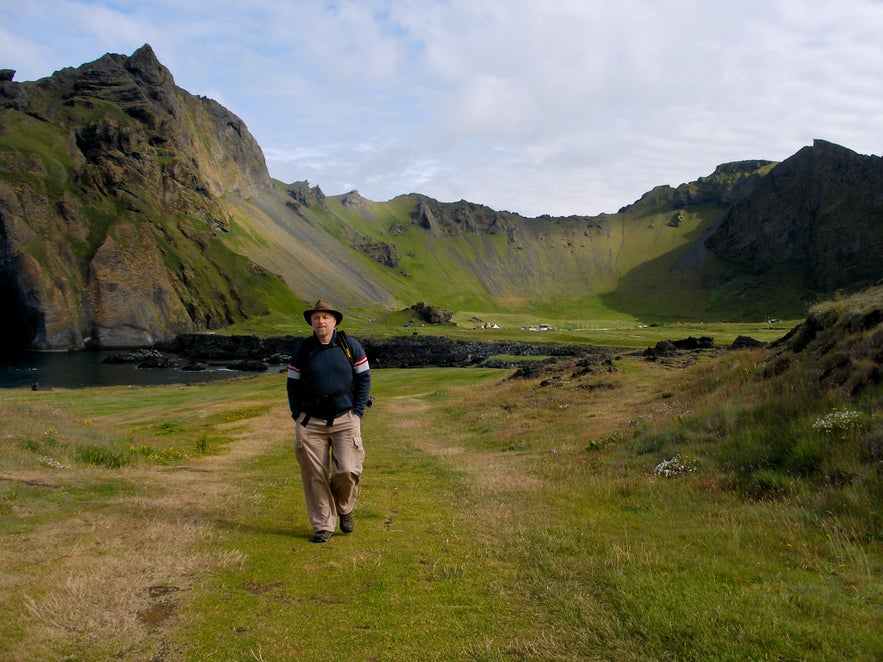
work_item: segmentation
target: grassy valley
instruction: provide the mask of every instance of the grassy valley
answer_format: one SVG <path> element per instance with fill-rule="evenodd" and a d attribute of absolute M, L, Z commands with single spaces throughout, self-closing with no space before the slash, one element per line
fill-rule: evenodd
<path fill-rule="evenodd" d="M 230 233 L 223 241 L 272 273 L 278 274 L 309 303 L 321 297 L 331 299 L 348 311 L 348 323 L 352 331 L 381 336 L 400 330 L 408 317 L 397 314 L 420 301 L 451 310 L 458 333 L 488 322 L 496 323 L 512 334 L 523 327 L 547 324 L 563 329 L 603 329 L 692 322 L 739 323 L 762 327 L 770 318 L 794 320 L 802 316 L 807 304 L 807 292 L 798 292 L 800 279 L 783 271 L 774 286 L 765 287 L 757 277 L 733 278 L 732 266 L 724 267 L 702 249 L 700 240 L 720 213 L 718 208 L 700 206 L 680 211 L 678 225 L 671 224 L 672 208 L 641 201 L 619 214 L 591 219 L 584 217 L 528 219 L 518 224 L 517 233 L 457 232 L 433 234 L 412 222 L 417 196 L 403 196 L 382 204 L 361 199 L 356 206 L 343 204 L 347 196 L 326 197 L 323 204 L 298 209 L 300 222 L 292 223 L 288 210 L 279 201 L 283 187 L 278 186 L 274 196 L 239 204 Z M 226 332 L 287 333 L 299 311 L 273 307 L 269 315 L 237 323 Z M 360 247 L 370 242 L 394 247 L 398 260 L 392 267 L 368 256 Z"/>
<path fill-rule="evenodd" d="M 198 386 L 9 392 L 2 405 L 2 605 L 5 615 L 0 650 L 6 659 L 429 659 L 732 659 L 879 659 L 883 652 L 883 539 L 881 535 L 880 414 L 880 289 L 815 308 L 809 320 L 771 349 L 703 352 L 650 362 L 639 351 L 615 350 L 609 363 L 543 362 L 535 374 L 488 368 L 374 371 L 376 403 L 364 420 L 368 457 L 354 535 L 337 535 L 325 546 L 310 545 L 281 374 Z M 349 614 L 328 633 L 327 619 L 340 610 Z"/>
<path fill-rule="evenodd" d="M 578 329 L 705 322 L 742 324 L 801 318 L 812 303 L 872 285 L 879 278 L 883 247 L 880 223 L 881 160 L 819 139 L 780 163 L 752 159 L 718 165 L 710 175 L 676 186 L 657 186 L 614 214 L 528 218 L 463 200 L 443 203 L 413 192 L 381 203 L 364 199 L 356 191 L 330 196 L 306 182 L 281 183 L 270 178 L 262 151 L 242 120 L 213 100 L 180 89 L 147 43 L 129 56 L 107 53 L 98 59 L 33 82 L 0 81 L 0 215 L 1 219 L 0 301 L 13 313 L 0 335 L 12 351 L 148 346 L 185 333 L 208 331 L 286 333 L 305 306 L 322 297 L 347 310 L 353 331 L 390 333 L 404 310 L 420 302 L 448 310 L 462 331 L 494 318 Z"/>

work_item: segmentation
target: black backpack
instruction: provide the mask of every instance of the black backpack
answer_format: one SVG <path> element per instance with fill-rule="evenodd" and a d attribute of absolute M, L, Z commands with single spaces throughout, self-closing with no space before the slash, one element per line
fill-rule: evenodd
<path fill-rule="evenodd" d="M 351 366 L 354 366 L 355 360 L 351 349 L 347 340 L 346 334 L 341 330 L 337 329 L 337 343 L 343 351 L 349 361 Z M 369 407 L 373 406 L 375 399 L 373 396 L 369 396 L 365 406 Z"/>

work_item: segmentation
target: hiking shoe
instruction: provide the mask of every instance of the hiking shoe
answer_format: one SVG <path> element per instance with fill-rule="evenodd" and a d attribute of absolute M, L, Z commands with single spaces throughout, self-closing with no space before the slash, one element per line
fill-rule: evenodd
<path fill-rule="evenodd" d="M 332 535 L 332 532 L 323 530 L 315 532 L 314 536 L 311 538 L 311 542 L 316 543 L 325 543 L 329 540 Z"/>
<path fill-rule="evenodd" d="M 354 528 L 354 519 L 351 513 L 349 514 L 339 514 L 340 520 L 340 528 L 343 533 L 349 533 L 353 532 Z"/>

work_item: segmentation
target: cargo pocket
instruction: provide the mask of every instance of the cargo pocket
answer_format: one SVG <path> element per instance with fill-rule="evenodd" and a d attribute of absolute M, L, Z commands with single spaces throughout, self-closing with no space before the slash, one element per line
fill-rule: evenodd
<path fill-rule="evenodd" d="M 294 447 L 296 454 L 300 451 L 302 445 L 303 435 L 303 426 L 297 421 L 295 432 L 295 442 Z"/>

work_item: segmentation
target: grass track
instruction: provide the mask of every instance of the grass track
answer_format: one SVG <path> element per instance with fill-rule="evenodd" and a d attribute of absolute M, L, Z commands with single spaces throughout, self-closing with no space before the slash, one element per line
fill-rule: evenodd
<path fill-rule="evenodd" d="M 749 502 L 717 487 L 713 471 L 666 481 L 651 476 L 659 454 L 619 442 L 632 421 L 667 421 L 690 406 L 678 385 L 689 373 L 644 364 L 622 365 L 589 394 L 505 379 L 507 371 L 470 369 L 373 371 L 378 402 L 365 419 L 366 467 L 354 535 L 337 535 L 326 545 L 310 545 L 282 380 L 278 374 L 210 386 L 10 393 L 3 406 L 3 440 L 0 605 L 9 617 L 0 629 L 0 654 L 6 659 L 320 660 L 823 659 L 878 659 L 883 655 L 880 544 L 852 540 L 844 531 L 814 525 L 807 513 L 787 502 Z M 137 463 L 113 470 L 72 463 L 69 470 L 40 465 L 27 450 L 41 440 L 40 450 L 66 461 L 65 448 L 86 434 L 144 439 L 170 429 L 170 442 L 184 446 L 210 429 L 222 441 L 208 454 L 168 465 Z"/>

